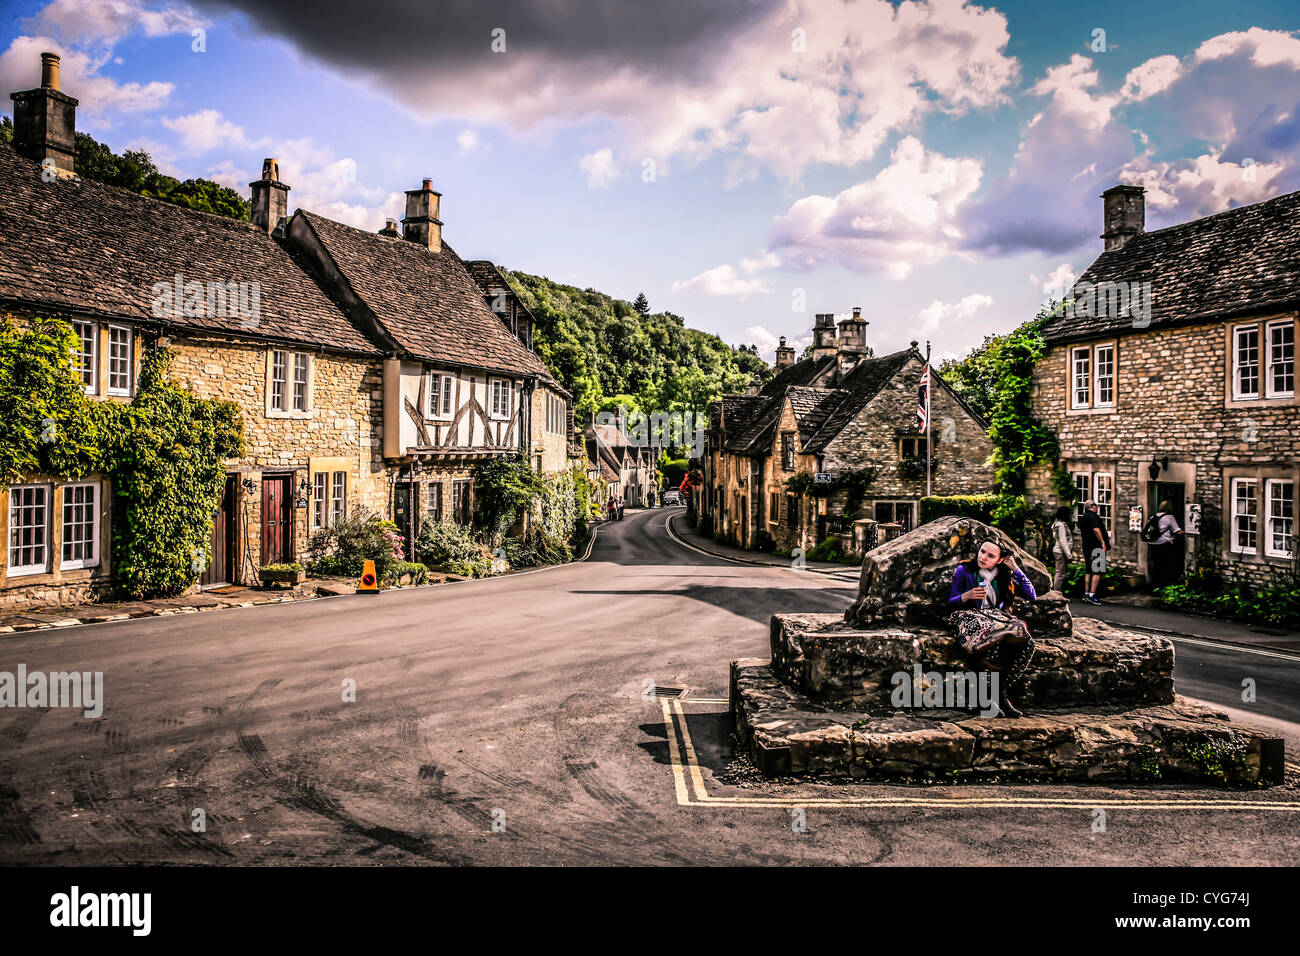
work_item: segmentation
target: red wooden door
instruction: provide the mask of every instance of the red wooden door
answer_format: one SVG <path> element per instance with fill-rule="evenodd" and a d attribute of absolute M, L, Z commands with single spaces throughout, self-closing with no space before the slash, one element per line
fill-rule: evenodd
<path fill-rule="evenodd" d="M 264 477 L 262 483 L 262 532 L 261 565 L 292 562 L 293 558 L 293 542 L 289 477 Z"/>

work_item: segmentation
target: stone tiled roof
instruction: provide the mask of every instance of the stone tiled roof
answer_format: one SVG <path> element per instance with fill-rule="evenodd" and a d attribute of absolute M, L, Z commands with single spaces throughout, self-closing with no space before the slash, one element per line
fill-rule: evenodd
<path fill-rule="evenodd" d="M 835 408 L 849 396 L 839 389 L 796 387 L 787 388 L 786 395 L 790 402 L 798 430 L 801 446 L 806 449 L 810 441 Z"/>
<path fill-rule="evenodd" d="M 437 254 L 417 243 L 356 229 L 307 211 L 300 211 L 347 282 L 393 339 L 414 358 L 516 374 L 534 374 L 549 382 L 554 379 L 539 358 L 518 341 L 485 302 L 483 294 L 456 253 L 445 241 Z"/>
<path fill-rule="evenodd" d="M 836 365 L 838 360 L 833 356 L 825 356 L 819 359 L 806 359 L 781 369 L 777 373 L 759 392 L 763 395 L 779 395 L 789 386 L 807 386 Z"/>
<path fill-rule="evenodd" d="M 533 314 L 521 297 L 514 293 L 513 288 L 495 264 L 488 260 L 468 260 L 463 263 L 470 275 L 485 295 L 490 295 L 492 288 L 503 287 L 510 291 L 521 310 L 528 316 L 529 320 L 535 324 L 536 320 Z"/>
<path fill-rule="evenodd" d="M 0 297 L 9 308 L 16 304 L 153 322 L 154 283 L 172 283 L 178 273 L 184 282 L 257 282 L 259 314 L 255 328 L 239 317 L 168 316 L 164 319 L 170 326 L 255 339 L 266 339 L 365 354 L 380 354 L 376 348 L 312 279 L 285 245 L 248 223 L 195 211 L 82 178 L 42 182 L 40 166 L 0 143 Z"/>
<path fill-rule="evenodd" d="M 1142 328 L 1158 328 L 1277 307 L 1295 306 L 1300 300 L 1300 191 L 1133 237 L 1120 249 L 1102 253 L 1079 278 L 1078 282 L 1151 282 L 1150 325 Z M 1135 330 L 1132 316 L 1062 316 L 1048 321 L 1043 328 L 1044 339 L 1052 344 Z"/>
<path fill-rule="evenodd" d="M 722 398 L 722 420 L 725 431 L 723 445 L 725 451 L 740 454 L 749 453 L 761 446 L 761 440 L 775 421 L 773 411 L 779 418 L 779 409 L 783 398 L 779 395 L 761 395 L 753 396 L 731 395 Z"/>
<path fill-rule="evenodd" d="M 828 411 L 823 423 L 803 446 L 803 453 L 815 453 L 820 451 L 842 431 L 859 411 L 878 394 L 883 387 L 899 373 L 911 358 L 920 356 L 914 349 L 907 349 L 881 357 L 865 359 L 846 376 L 834 390 L 842 396 Z"/>

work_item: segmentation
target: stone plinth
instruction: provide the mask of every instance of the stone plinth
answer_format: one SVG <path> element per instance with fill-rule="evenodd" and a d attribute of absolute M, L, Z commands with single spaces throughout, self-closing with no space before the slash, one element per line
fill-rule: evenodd
<path fill-rule="evenodd" d="M 918 664 L 922 672 L 966 672 L 974 668 L 950 632 L 921 627 L 864 629 L 848 627 L 837 614 L 774 614 L 770 630 L 771 664 L 773 674 L 817 703 L 878 713 L 892 710 L 891 697 L 897 672 L 913 673 Z M 1092 706 L 1168 704 L 1174 702 L 1174 646 L 1169 639 L 1123 631 L 1094 619 L 1078 620 L 1070 636 L 1038 639 L 1035 659 L 1014 698 L 1023 706 L 1049 708 Z"/>
<path fill-rule="evenodd" d="M 1241 786 L 1282 783 L 1283 741 L 1228 722 L 1226 715 L 1179 698 L 1168 704 L 1129 709 L 1120 707 L 1083 707 L 1065 712 L 1028 713 L 1022 718 L 982 718 L 958 710 L 898 711 L 888 714 L 829 708 L 812 702 L 777 678 L 766 660 L 733 661 L 731 673 L 731 704 L 742 746 L 752 754 L 760 770 L 769 775 L 800 774 L 835 778 L 900 777 L 921 780 L 1054 780 L 1064 782 L 1148 782 L 1184 780 Z"/>

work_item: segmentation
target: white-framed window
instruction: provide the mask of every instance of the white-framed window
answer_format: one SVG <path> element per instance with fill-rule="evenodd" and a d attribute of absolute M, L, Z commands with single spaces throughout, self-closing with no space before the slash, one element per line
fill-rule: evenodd
<path fill-rule="evenodd" d="M 312 527 L 314 531 L 322 530 L 326 525 L 327 508 L 328 504 L 327 497 L 327 472 L 315 472 L 313 476 L 313 494 Z"/>
<path fill-rule="evenodd" d="M 61 569 L 89 568 L 99 565 L 99 536 L 98 527 L 99 483 L 78 483 L 65 485 L 62 489 L 63 511 Z"/>
<path fill-rule="evenodd" d="M 450 419 L 452 415 L 452 405 L 455 376 L 447 373 L 439 372 L 430 373 L 428 390 L 429 394 L 428 413 L 431 418 L 438 419 Z"/>
<path fill-rule="evenodd" d="M 272 355 L 271 384 L 271 408 L 275 411 L 287 411 L 287 353 L 282 350 L 273 350 Z"/>
<path fill-rule="evenodd" d="M 1256 399 L 1260 397 L 1260 354 L 1259 325 L 1237 326 L 1233 333 L 1233 399 Z"/>
<path fill-rule="evenodd" d="M 110 325 L 108 329 L 109 333 L 108 395 L 131 395 L 133 354 L 132 330 L 125 326 Z"/>
<path fill-rule="evenodd" d="M 1090 349 L 1086 346 L 1071 349 L 1071 367 L 1072 371 L 1071 400 L 1071 408 L 1090 408 L 1091 394 L 1091 357 Z"/>
<path fill-rule="evenodd" d="M 1092 476 L 1090 472 L 1072 472 L 1071 474 L 1076 494 L 1075 514 L 1076 525 L 1085 512 L 1085 502 L 1092 497 Z"/>
<path fill-rule="evenodd" d="M 1108 530 L 1113 529 L 1114 483 L 1114 474 L 1098 472 L 1093 474 L 1093 498 L 1097 501 L 1098 515 Z"/>
<path fill-rule="evenodd" d="M 1293 553 L 1295 536 L 1296 482 L 1285 479 L 1267 479 L 1266 484 L 1265 507 L 1266 530 L 1265 535 L 1265 553 L 1269 556 L 1290 559 Z"/>
<path fill-rule="evenodd" d="M 1094 352 L 1094 387 L 1093 391 L 1094 407 L 1113 407 L 1114 401 L 1115 345 L 1097 345 Z"/>
<path fill-rule="evenodd" d="M 311 357 L 308 353 L 276 349 L 271 351 L 271 359 L 269 373 L 270 410 L 274 412 L 307 412 L 310 407 L 310 391 Z"/>
<path fill-rule="evenodd" d="M 1271 398 L 1293 397 L 1295 393 L 1295 326 L 1291 318 L 1276 322 L 1271 322 L 1266 325 L 1267 348 L 1266 397 Z"/>
<path fill-rule="evenodd" d="M 509 380 L 501 379 L 489 379 L 489 417 L 496 419 L 506 419 L 510 417 L 511 397 L 510 389 L 511 385 Z"/>
<path fill-rule="evenodd" d="M 1230 548 L 1234 553 L 1257 554 L 1258 522 L 1257 497 L 1258 485 L 1257 479 L 1233 478 L 1231 482 L 1231 535 Z"/>
<path fill-rule="evenodd" d="M 86 320 L 73 320 L 72 326 L 78 338 L 78 344 L 73 351 L 73 372 L 80 377 L 87 394 L 92 394 L 97 390 L 98 368 L 98 323 Z"/>
<path fill-rule="evenodd" d="M 782 445 L 782 466 L 784 471 L 794 471 L 796 466 L 796 454 L 793 433 L 783 433 L 781 437 Z"/>
<path fill-rule="evenodd" d="M 50 511 L 52 486 L 44 484 L 10 486 L 8 576 L 41 573 L 49 570 L 50 557 L 49 550 Z"/>
<path fill-rule="evenodd" d="M 343 518 L 345 514 L 346 492 L 346 471 L 334 471 L 332 475 L 330 503 L 330 519 L 331 525 L 337 525 Z"/>
<path fill-rule="evenodd" d="M 298 411 L 306 411 L 308 407 L 308 355 L 304 353 L 293 353 L 293 360 L 294 373 L 293 380 L 293 410 Z"/>

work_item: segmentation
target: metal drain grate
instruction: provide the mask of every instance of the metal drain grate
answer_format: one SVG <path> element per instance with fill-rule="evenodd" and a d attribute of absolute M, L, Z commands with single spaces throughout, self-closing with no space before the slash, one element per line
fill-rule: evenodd
<path fill-rule="evenodd" d="M 655 686 L 655 696 L 658 698 L 684 698 L 688 692 L 688 688 L 671 687 Z"/>

